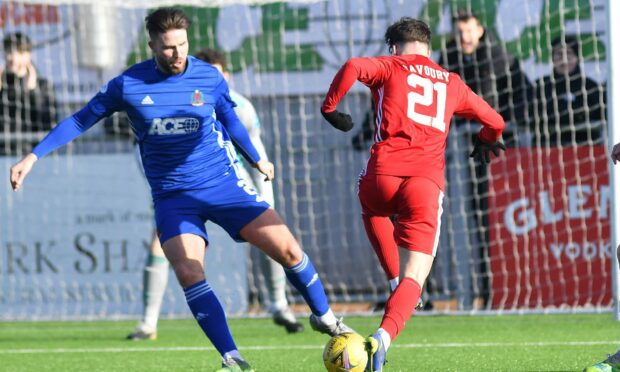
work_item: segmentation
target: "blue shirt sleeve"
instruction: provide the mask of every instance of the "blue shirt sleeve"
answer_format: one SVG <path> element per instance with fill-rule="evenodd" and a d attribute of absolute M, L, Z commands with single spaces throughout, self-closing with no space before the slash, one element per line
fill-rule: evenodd
<path fill-rule="evenodd" d="M 120 75 L 106 84 L 90 101 L 85 107 L 71 116 L 63 120 L 53 129 L 48 134 L 32 151 L 39 158 L 40 158 L 73 140 L 90 128 L 102 118 L 122 109 L 122 79 Z"/>
<path fill-rule="evenodd" d="M 220 96 L 216 102 L 215 109 L 217 120 L 223 124 L 239 152 L 252 164 L 256 164 L 261 158 L 258 152 L 252 143 L 248 133 L 246 129 L 239 119 L 234 109 L 235 105 L 230 96 L 228 86 L 223 78 L 222 81 L 216 90 L 220 92 Z"/>

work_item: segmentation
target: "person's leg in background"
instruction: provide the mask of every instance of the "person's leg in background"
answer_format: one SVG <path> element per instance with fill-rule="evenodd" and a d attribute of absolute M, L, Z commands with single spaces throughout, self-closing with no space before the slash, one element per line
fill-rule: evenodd
<path fill-rule="evenodd" d="M 130 340 L 155 340 L 157 337 L 157 324 L 169 275 L 169 263 L 165 256 L 155 230 L 152 237 L 146 265 L 143 272 L 143 311 L 141 319 L 133 332 L 126 337 Z"/>

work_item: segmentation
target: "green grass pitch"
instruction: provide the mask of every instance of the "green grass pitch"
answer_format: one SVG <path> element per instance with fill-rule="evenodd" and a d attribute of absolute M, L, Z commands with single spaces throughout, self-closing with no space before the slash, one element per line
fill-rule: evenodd
<path fill-rule="evenodd" d="M 413 318 L 389 351 L 385 372 L 404 371 L 580 371 L 587 365 L 604 359 L 607 353 L 613 353 L 620 345 L 620 324 L 615 322 L 610 314 L 583 314 L 577 315 L 467 316 L 418 316 Z M 127 341 L 123 339 L 131 330 L 136 322 L 130 321 L 57 322 L 0 322 L 0 371 L 8 372 L 17 371 L 123 371 L 212 371 L 219 367 L 219 357 L 197 326 L 192 320 L 161 320 L 158 341 Z M 322 349 L 329 337 L 311 331 L 307 322 L 305 333 L 289 335 L 282 328 L 274 326 L 270 319 L 230 319 L 231 328 L 241 352 L 258 372 L 323 372 Z M 370 333 L 379 323 L 380 317 L 346 317 L 347 323 L 363 335 Z"/>

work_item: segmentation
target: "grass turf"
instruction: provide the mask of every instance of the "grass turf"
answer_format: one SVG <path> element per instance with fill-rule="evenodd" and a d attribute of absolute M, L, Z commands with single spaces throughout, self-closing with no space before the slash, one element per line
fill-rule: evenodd
<path fill-rule="evenodd" d="M 586 366 L 604 359 L 607 353 L 613 353 L 620 344 L 620 324 L 614 322 L 610 314 L 582 314 L 576 315 L 470 316 L 421 316 L 413 318 L 390 349 L 385 372 L 404 371 L 580 371 Z M 63 322 L 0 322 L 0 371 L 123 371 L 213 371 L 219 367 L 219 356 L 192 320 L 161 320 L 158 341 L 128 341 L 123 339 L 133 328 L 135 322 L 123 321 Z M 283 328 L 274 326 L 270 319 L 230 319 L 230 325 L 241 352 L 258 372 L 323 372 L 322 349 L 329 337 L 311 331 L 306 321 L 306 331 L 300 334 L 287 335 Z M 346 317 L 347 323 L 363 335 L 370 334 L 379 323 L 379 317 Z"/>

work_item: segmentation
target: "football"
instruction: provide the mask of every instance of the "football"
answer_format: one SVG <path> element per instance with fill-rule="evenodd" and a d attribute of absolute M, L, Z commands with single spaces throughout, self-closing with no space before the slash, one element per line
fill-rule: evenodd
<path fill-rule="evenodd" d="M 365 348 L 365 341 L 363 337 L 356 333 L 346 333 L 332 337 L 326 345 L 323 352 L 323 361 L 328 372 L 363 372 L 367 363 L 368 358 Z"/>

